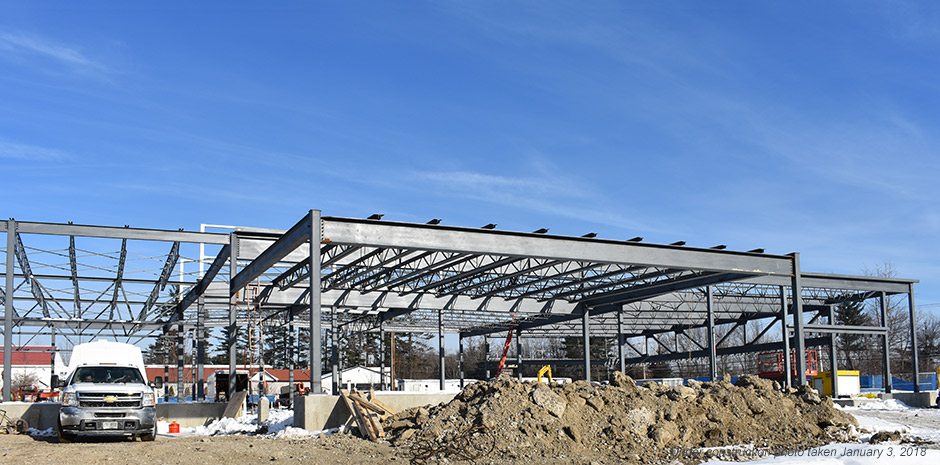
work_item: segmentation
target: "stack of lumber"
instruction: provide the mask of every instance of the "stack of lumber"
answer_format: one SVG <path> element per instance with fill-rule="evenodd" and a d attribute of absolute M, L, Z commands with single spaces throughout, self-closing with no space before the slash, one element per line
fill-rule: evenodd
<path fill-rule="evenodd" d="M 375 398 L 374 394 L 370 394 L 368 399 L 358 391 L 354 390 L 350 393 L 345 389 L 340 389 L 340 396 L 352 416 L 355 420 L 361 435 L 373 441 L 377 441 L 385 438 L 385 432 L 382 426 L 382 421 L 389 416 L 395 413 L 391 408 Z"/>

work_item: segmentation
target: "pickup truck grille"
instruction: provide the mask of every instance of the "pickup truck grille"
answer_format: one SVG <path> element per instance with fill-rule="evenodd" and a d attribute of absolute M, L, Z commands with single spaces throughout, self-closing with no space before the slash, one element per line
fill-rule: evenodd
<path fill-rule="evenodd" d="M 89 394 L 78 393 L 79 405 L 82 407 L 116 408 L 137 408 L 141 406 L 141 394 L 111 393 L 87 393 Z"/>

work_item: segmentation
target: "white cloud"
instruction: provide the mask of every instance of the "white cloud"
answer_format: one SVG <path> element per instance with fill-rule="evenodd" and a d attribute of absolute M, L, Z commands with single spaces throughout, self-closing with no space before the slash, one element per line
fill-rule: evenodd
<path fill-rule="evenodd" d="M 29 35 L 9 33 L 0 33 L 0 53 L 21 58 L 26 57 L 37 58 L 52 62 L 78 72 L 100 75 L 109 71 L 107 67 L 100 63 L 89 58 L 80 50 L 40 37 Z"/>
<path fill-rule="evenodd" d="M 0 159 L 6 159 L 30 161 L 62 161 L 71 159 L 73 155 L 57 149 L 33 145 L 10 142 L 4 140 L 0 140 Z"/>

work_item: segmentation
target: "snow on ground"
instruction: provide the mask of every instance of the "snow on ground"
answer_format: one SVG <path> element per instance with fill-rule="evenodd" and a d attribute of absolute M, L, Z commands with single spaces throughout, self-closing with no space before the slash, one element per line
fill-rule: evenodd
<path fill-rule="evenodd" d="M 180 427 L 180 435 L 210 436 L 243 434 L 250 435 L 258 435 L 280 439 L 302 439 L 334 434 L 343 430 L 341 428 L 318 431 L 311 431 L 293 427 L 293 412 L 288 410 L 271 409 L 268 420 L 259 423 L 257 414 L 251 413 L 235 418 L 224 418 L 214 421 L 207 425 L 194 428 Z M 169 428 L 169 423 L 161 420 L 158 424 L 158 434 L 168 434 Z"/>
<path fill-rule="evenodd" d="M 853 415 L 858 421 L 862 433 L 861 440 L 866 441 L 874 433 L 884 431 L 892 432 L 897 431 L 903 433 L 906 437 L 915 438 L 933 443 L 930 447 L 935 449 L 940 447 L 940 410 L 932 409 L 912 408 L 895 399 L 887 400 L 874 400 L 857 407 L 845 407 L 841 409 Z"/>
<path fill-rule="evenodd" d="M 27 431 L 27 435 L 34 437 L 53 437 L 57 435 L 54 428 L 52 427 L 40 430 L 35 428 L 30 427 Z"/>

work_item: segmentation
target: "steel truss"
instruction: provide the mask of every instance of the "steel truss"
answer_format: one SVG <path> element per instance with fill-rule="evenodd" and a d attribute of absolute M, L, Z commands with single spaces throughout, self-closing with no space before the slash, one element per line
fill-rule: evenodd
<path fill-rule="evenodd" d="M 4 297 L 4 366 L 7 371 L 14 335 L 54 330 L 72 343 L 107 335 L 133 342 L 164 335 L 172 329 L 203 334 L 210 328 L 243 327 L 259 316 L 273 324 L 305 325 L 310 333 L 311 385 L 318 393 L 325 345 L 321 335 L 323 326 L 334 328 L 337 343 L 354 334 L 386 331 L 456 333 L 462 338 L 517 331 L 526 337 L 599 337 L 616 339 L 621 365 L 682 357 L 715 357 L 724 353 L 792 346 L 798 350 L 819 342 L 819 335 L 850 331 L 887 337 L 884 323 L 872 328 L 839 327 L 816 322 L 833 305 L 849 300 L 884 299 L 905 293 L 913 316 L 913 280 L 803 273 L 799 267 L 799 254 L 782 255 L 579 237 L 444 226 L 437 221 L 423 224 L 327 217 L 313 209 L 286 232 L 242 227 L 228 234 L 86 225 L 5 221 L 0 226 L 7 238 Z M 630 338 L 654 339 L 664 335 L 690 342 L 696 350 L 653 355 L 636 350 Z M 765 321 L 759 336 L 741 346 L 728 345 L 728 336 L 748 321 Z M 185 256 L 198 246 L 219 250 L 204 261 Z M 203 271 L 183 271 L 185 263 L 199 262 Z M 778 343 L 757 343 L 759 338 L 778 335 Z M 585 360 L 585 377 L 590 377 L 589 360 Z M 697 332 L 704 328 L 709 336 L 702 340 Z M 145 243 L 147 252 L 135 251 Z M 816 316 L 807 322 L 803 313 Z"/>

